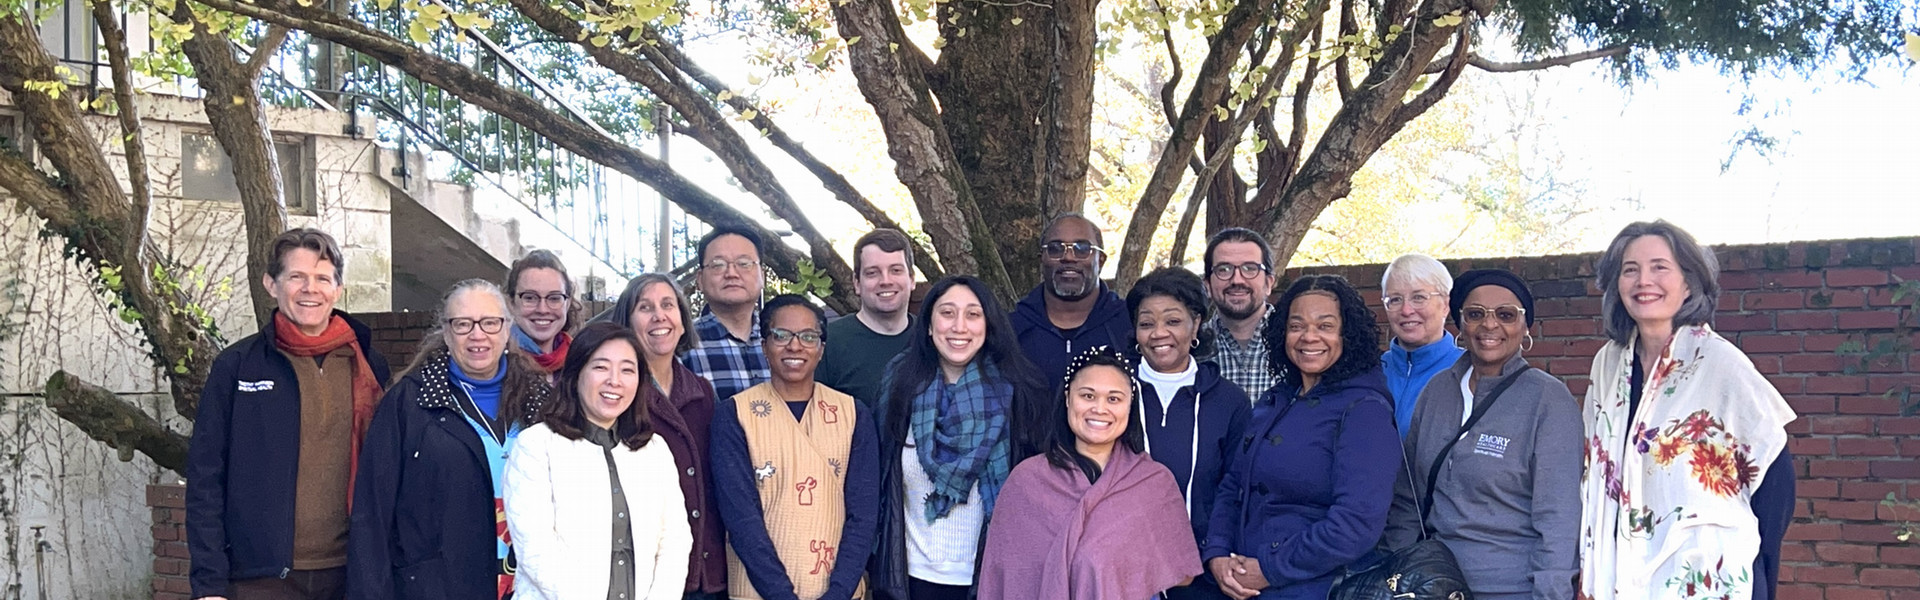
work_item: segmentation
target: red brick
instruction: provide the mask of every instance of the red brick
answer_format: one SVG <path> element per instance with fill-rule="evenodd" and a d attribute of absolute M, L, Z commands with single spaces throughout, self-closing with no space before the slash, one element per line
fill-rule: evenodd
<path fill-rule="evenodd" d="M 1903 389 L 1907 386 L 1920 387 L 1920 375 L 1910 374 L 1873 374 L 1869 376 L 1868 390 L 1874 394 L 1885 394 L 1889 391 Z"/>
<path fill-rule="evenodd" d="M 1846 287 L 1875 286 L 1886 285 L 1889 281 L 1888 273 L 1884 270 L 1878 269 L 1851 268 L 1853 269 L 1836 269 L 1825 271 L 1826 286 L 1837 288 Z"/>
<path fill-rule="evenodd" d="M 1868 568 L 1862 570 L 1859 575 L 1859 582 L 1863 585 L 1889 587 L 1915 588 L 1920 586 L 1920 570 L 1904 569 Z"/>
<path fill-rule="evenodd" d="M 1790 399 L 1800 395 L 1805 392 L 1805 383 L 1808 378 L 1800 375 L 1780 375 L 1777 370 L 1771 374 L 1762 369 L 1763 375 L 1778 392 Z"/>
<path fill-rule="evenodd" d="M 184 542 L 172 541 L 165 542 L 155 542 L 154 549 L 154 555 L 157 557 L 178 558 L 185 559 L 190 558 Z"/>
<path fill-rule="evenodd" d="M 1784 562 L 1811 562 L 1816 560 L 1810 543 L 1783 542 L 1780 549 L 1780 559 Z"/>
<path fill-rule="evenodd" d="M 1774 329 L 1772 313 L 1768 312 L 1760 313 L 1738 314 L 1731 315 L 1723 314 L 1716 317 L 1715 328 L 1724 332 L 1757 331 L 1765 331 Z"/>
<path fill-rule="evenodd" d="M 1817 416 L 1808 418 L 1811 433 L 1817 434 L 1872 435 L 1874 431 L 1874 419 L 1870 417 L 1858 416 Z"/>
<path fill-rule="evenodd" d="M 1836 541 L 1842 539 L 1843 530 L 1838 523 L 1794 523 L 1785 534 L 1785 539 L 1791 541 Z"/>
<path fill-rule="evenodd" d="M 1780 363 L 1780 355 L 1759 354 L 1750 356 L 1750 361 L 1753 365 L 1756 371 L 1764 375 L 1773 375 L 1781 372 Z"/>
<path fill-rule="evenodd" d="M 1606 338 L 1591 337 L 1571 340 L 1567 340 L 1567 354 L 1571 356 L 1582 356 L 1591 357 L 1597 354 L 1607 343 Z"/>
<path fill-rule="evenodd" d="M 1777 600 L 1823 600 L 1823 588 L 1819 586 L 1781 583 L 1777 588 Z"/>
<path fill-rule="evenodd" d="M 1734 290 L 1757 289 L 1763 286 L 1761 274 L 1753 272 L 1727 272 L 1723 271 L 1718 281 L 1723 290 Z"/>
<path fill-rule="evenodd" d="M 1838 372 L 1842 370 L 1841 360 L 1839 356 L 1829 353 L 1821 353 L 1817 354 L 1804 354 L 1790 355 L 1782 357 L 1783 372 L 1794 373 L 1827 373 Z"/>
<path fill-rule="evenodd" d="M 1903 460 L 1877 460 L 1871 461 L 1870 470 L 1873 477 L 1885 479 L 1920 479 L 1920 460 L 1907 459 Z"/>
<path fill-rule="evenodd" d="M 1836 326 L 1836 313 L 1831 310 L 1817 310 L 1815 311 L 1789 311 L 1778 313 L 1775 320 L 1779 330 L 1833 330 Z"/>
<path fill-rule="evenodd" d="M 150 528 L 154 541 L 181 541 L 179 528 L 171 525 L 155 525 Z"/>
<path fill-rule="evenodd" d="M 177 577 L 154 577 L 151 584 L 152 590 L 156 592 L 191 593 L 191 589 L 186 579 Z"/>
<path fill-rule="evenodd" d="M 1883 521 L 1906 522 L 1920 522 L 1920 505 L 1911 501 L 1888 504 L 1883 502 L 1877 505 L 1877 517 Z"/>
<path fill-rule="evenodd" d="M 1823 279 L 1820 272 L 1807 270 L 1787 270 L 1785 271 L 1777 271 L 1763 272 L 1760 277 L 1764 288 L 1772 289 L 1817 288 L 1823 286 Z"/>
<path fill-rule="evenodd" d="M 1846 396 L 1839 398 L 1837 409 L 1839 413 L 1851 415 L 1901 415 L 1902 408 L 1899 401 L 1891 398 L 1874 395 L 1875 396 Z"/>
<path fill-rule="evenodd" d="M 166 484 L 152 484 L 147 487 L 147 505 L 156 508 L 185 508 L 185 490 L 184 485 Z"/>
<path fill-rule="evenodd" d="M 1790 407 L 1798 414 L 1802 416 L 1832 414 L 1836 412 L 1836 403 L 1834 396 L 1816 396 L 1794 395 L 1787 398 Z"/>
<path fill-rule="evenodd" d="M 1735 313 L 1741 311 L 1742 300 L 1743 294 L 1736 292 L 1724 293 L 1719 296 L 1716 302 L 1715 311 L 1719 313 Z"/>
<path fill-rule="evenodd" d="M 189 594 L 170 592 L 163 592 L 155 591 L 149 600 L 191 600 Z"/>
<path fill-rule="evenodd" d="M 1893 483 L 1859 481 L 1841 481 L 1839 497 L 1854 500 L 1869 500 L 1877 502 L 1882 500 L 1890 493 L 1898 494 L 1901 485 Z"/>
<path fill-rule="evenodd" d="M 1806 392 L 1811 393 L 1842 394 L 1854 394 L 1865 393 L 1867 389 L 1867 380 L 1866 376 L 1850 375 L 1829 375 L 1810 378 L 1806 384 Z"/>
<path fill-rule="evenodd" d="M 1840 543 L 1819 543 L 1814 545 L 1814 553 L 1823 561 L 1831 563 L 1848 563 L 1869 564 L 1878 563 L 1876 547 L 1868 545 Z"/>
<path fill-rule="evenodd" d="M 1742 306 L 1743 310 L 1752 311 L 1801 309 L 1806 307 L 1804 299 L 1804 293 L 1799 291 L 1770 291 L 1768 292 L 1749 292 L 1744 295 Z"/>
<path fill-rule="evenodd" d="M 170 558 L 155 558 L 153 565 L 153 570 L 156 575 L 163 575 L 184 576 L 188 574 L 189 561 L 180 559 Z"/>
<path fill-rule="evenodd" d="M 1831 333 L 1827 334 L 1808 334 L 1803 339 L 1805 351 L 1811 353 L 1836 351 L 1844 343 L 1848 341 L 1851 336 L 1843 334 Z"/>
<path fill-rule="evenodd" d="M 1897 313 L 1890 311 L 1875 311 L 1869 312 L 1847 311 L 1838 314 L 1838 328 L 1842 330 L 1855 329 L 1890 329 L 1899 326 L 1899 318 Z"/>
<path fill-rule="evenodd" d="M 1850 584 L 1857 583 L 1857 577 L 1855 567 L 1849 566 L 1800 566 L 1795 569 L 1795 581 L 1802 582 L 1836 584 Z"/>
<path fill-rule="evenodd" d="M 1831 586 L 1826 589 L 1826 600 L 1886 600 L 1886 590 L 1855 587 Z M 1851 581 L 1844 583 L 1855 583 Z"/>
<path fill-rule="evenodd" d="M 1841 521 L 1873 521 L 1878 518 L 1878 506 L 1872 502 L 1847 502 L 1847 500 L 1812 500 L 1812 515 L 1829 519 L 1841 519 Z M 1830 558 L 1822 548 L 1831 544 L 1821 544 L 1811 549 L 1820 555 L 1820 559 L 1829 562 L 1873 562 L 1871 546 L 1861 546 L 1868 549 L 1868 558 L 1861 560 Z M 1841 548 L 1838 552 L 1842 552 L 1846 548 Z"/>
<path fill-rule="evenodd" d="M 1884 564 L 1892 564 L 1920 566 L 1920 546 L 1914 545 L 1895 545 L 1881 548 L 1880 559 Z"/>
<path fill-rule="evenodd" d="M 1598 319 L 1582 318 L 1558 319 L 1541 322 L 1542 335 L 1551 337 L 1570 336 L 1591 336 L 1600 334 L 1599 323 Z"/>
<path fill-rule="evenodd" d="M 1817 479 L 1803 479 L 1796 482 L 1796 495 L 1803 499 L 1819 499 L 1840 497 L 1840 487 L 1839 482 L 1833 480 Z"/>
<path fill-rule="evenodd" d="M 1837 455 L 1844 456 L 1895 457 L 1899 455 L 1895 440 L 1882 437 L 1872 438 L 1840 438 L 1836 440 Z"/>
<path fill-rule="evenodd" d="M 1838 309 L 1851 308 L 1863 308 L 1866 304 L 1866 292 L 1853 290 L 1830 290 L 1825 293 L 1825 307 Z M 1819 307 L 1810 297 L 1809 304 Z"/>
<path fill-rule="evenodd" d="M 1797 353 L 1802 352 L 1802 337 L 1797 335 L 1788 335 L 1749 333 L 1740 336 L 1738 346 L 1744 351 L 1751 354 Z"/>
<path fill-rule="evenodd" d="M 1838 460 L 1816 459 L 1809 462 L 1809 475 L 1818 478 L 1850 478 L 1867 477 L 1870 472 L 1870 466 L 1867 460 Z"/>
<path fill-rule="evenodd" d="M 1920 589 L 1906 590 L 1895 589 L 1889 590 L 1890 596 L 1890 600 L 1920 600 Z"/>
<path fill-rule="evenodd" d="M 1920 435 L 1920 417 L 1880 417 L 1878 421 L 1878 434 L 1883 435 Z"/>
<path fill-rule="evenodd" d="M 1578 374 L 1583 375 L 1589 373 L 1592 365 L 1591 359 L 1569 358 L 1560 358 L 1551 360 L 1548 366 L 1548 372 L 1554 375 L 1573 375 Z"/>
<path fill-rule="evenodd" d="M 1880 544 L 1893 544 L 1899 542 L 1894 536 L 1894 527 L 1890 525 L 1856 524 L 1842 524 L 1842 539 L 1847 541 Z"/>
<path fill-rule="evenodd" d="M 1834 454 L 1834 438 L 1824 436 L 1812 437 L 1803 437 L 1797 436 L 1789 439 L 1788 450 L 1797 457 L 1803 457 L 1824 456 Z M 1799 492 L 1804 495 L 1804 485 Z"/>

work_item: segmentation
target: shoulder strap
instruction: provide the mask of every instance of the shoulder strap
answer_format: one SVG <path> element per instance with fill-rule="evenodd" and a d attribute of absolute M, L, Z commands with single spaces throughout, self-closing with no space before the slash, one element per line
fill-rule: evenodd
<path fill-rule="evenodd" d="M 1443 446 L 1430 467 L 1426 487 L 1420 503 L 1420 512 L 1423 524 L 1431 509 L 1434 490 L 1438 473 L 1447 460 L 1451 450 L 1477 422 L 1481 419 L 1500 396 L 1525 373 L 1532 369 L 1529 365 L 1523 364 L 1520 368 L 1503 380 L 1488 393 L 1485 401 L 1474 410 L 1455 435 Z"/>

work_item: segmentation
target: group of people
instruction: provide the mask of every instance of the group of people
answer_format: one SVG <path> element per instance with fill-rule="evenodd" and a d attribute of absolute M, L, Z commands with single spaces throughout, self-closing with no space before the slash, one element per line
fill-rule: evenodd
<path fill-rule="evenodd" d="M 1795 415 L 1740 351 L 1711 329 L 1719 270 L 1713 254 L 1670 223 L 1636 223 L 1621 231 L 1596 266 L 1607 343 L 1596 354 L 1585 400 L 1525 360 L 1537 311 L 1526 280 L 1502 269 L 1452 274 L 1431 257 L 1404 255 L 1385 269 L 1380 304 L 1390 339 L 1383 354 L 1377 316 L 1354 285 L 1336 275 L 1300 275 L 1270 304 L 1278 280 L 1267 241 L 1248 229 L 1225 229 L 1208 241 L 1201 275 L 1174 266 L 1147 273 L 1122 297 L 1102 283 L 1102 231 L 1084 215 L 1061 214 L 1042 230 L 1040 286 L 1007 310 L 982 280 L 958 274 L 931 283 L 914 311 L 913 244 L 898 230 L 874 230 L 853 245 L 857 312 L 835 320 L 801 295 L 763 297 L 762 240 L 750 229 L 716 228 L 698 242 L 700 314 L 672 276 L 635 276 L 607 312 L 583 321 L 564 264 L 544 250 L 515 261 L 502 284 L 472 278 L 443 296 L 436 327 L 401 375 L 391 377 L 365 326 L 336 308 L 344 262 L 335 241 L 319 230 L 294 229 L 276 239 L 264 285 L 278 304 L 271 322 L 218 356 L 207 381 L 189 448 L 187 522 L 194 598 L 700 599 L 1315 599 L 1395 550 L 1436 539 L 1453 552 L 1475 598 L 1771 598 L 1780 543 L 1793 509 L 1793 476 L 1784 427 Z"/>

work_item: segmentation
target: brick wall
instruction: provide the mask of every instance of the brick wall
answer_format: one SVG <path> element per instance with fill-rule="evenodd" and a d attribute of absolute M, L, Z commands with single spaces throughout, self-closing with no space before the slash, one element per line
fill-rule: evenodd
<path fill-rule="evenodd" d="M 1746 351 L 1758 369 L 1773 382 L 1802 417 L 1788 426 L 1799 479 L 1797 516 L 1783 549 L 1782 600 L 1920 600 L 1920 537 L 1901 543 L 1894 533 L 1904 522 L 1920 522 L 1920 511 L 1881 505 L 1889 493 L 1908 501 L 1920 492 L 1920 355 L 1910 351 L 1920 344 L 1920 316 L 1911 308 L 1920 295 L 1899 293 L 1904 281 L 1920 282 L 1919 239 L 1808 242 L 1716 248 L 1723 267 L 1718 330 Z M 1453 272 L 1482 267 L 1508 267 L 1529 281 L 1536 298 L 1535 346 L 1527 353 L 1533 364 L 1563 378 L 1576 395 L 1584 393 L 1592 355 L 1603 345 L 1598 323 L 1600 299 L 1592 283 L 1595 254 L 1444 261 Z M 156 486 L 148 489 L 155 520 L 154 600 L 180 600 L 186 596 L 179 486 Z M 361 315 L 375 330 L 375 345 L 398 369 L 405 365 L 420 337 L 431 328 L 431 317 L 421 312 Z M 1310 270 L 1343 274 L 1378 308 L 1382 264 Z"/>
<path fill-rule="evenodd" d="M 1781 600 L 1920 600 L 1920 534 L 1903 543 L 1894 534 L 1905 522 L 1920 523 L 1920 511 L 1881 504 L 1890 493 L 1903 501 L 1920 497 L 1920 360 L 1915 303 L 1920 301 L 1920 283 L 1900 292 L 1903 282 L 1920 282 L 1916 253 L 1920 238 L 1808 242 L 1716 248 L 1722 267 L 1717 331 L 1740 346 L 1801 416 L 1788 426 L 1798 479 L 1798 510 L 1782 547 Z M 1443 261 L 1454 274 L 1469 268 L 1509 268 L 1527 280 L 1536 297 L 1535 347 L 1526 354 L 1534 365 L 1564 379 L 1577 396 L 1585 393 L 1592 355 L 1604 344 L 1599 327 L 1600 296 L 1592 281 L 1597 253 L 1567 256 L 1453 260 Z M 1378 308 L 1382 265 L 1306 269 L 1306 273 L 1342 273 Z M 1304 272 L 1294 268 L 1284 274 L 1289 279 Z"/>

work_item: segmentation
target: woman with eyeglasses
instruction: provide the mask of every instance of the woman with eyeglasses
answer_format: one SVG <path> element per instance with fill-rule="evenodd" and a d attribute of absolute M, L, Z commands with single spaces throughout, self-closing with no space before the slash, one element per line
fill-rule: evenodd
<path fill-rule="evenodd" d="M 1521 352 L 1531 347 L 1534 299 L 1523 279 L 1500 268 L 1462 272 L 1451 287 L 1452 318 L 1467 352 L 1430 381 L 1420 396 L 1403 444 L 1410 472 L 1397 480 L 1384 546 L 1396 550 L 1426 537 L 1439 540 L 1452 551 L 1476 600 L 1562 600 L 1573 597 L 1579 505 L 1578 495 L 1581 427 L 1577 404 L 1565 385 L 1547 372 L 1530 368 Z"/>
<path fill-rule="evenodd" d="M 1382 355 L 1383 366 L 1394 406 L 1395 425 L 1402 438 L 1406 439 L 1419 395 L 1433 377 L 1456 363 L 1464 352 L 1445 327 L 1453 281 L 1444 265 L 1431 257 L 1416 253 L 1399 256 L 1389 264 L 1382 275 L 1382 305 L 1390 337 L 1389 349 Z"/>
<path fill-rule="evenodd" d="M 527 353 L 549 374 L 556 372 L 565 358 L 570 341 L 569 332 L 575 327 L 575 313 L 572 302 L 573 285 L 564 264 L 549 250 L 535 250 L 513 263 L 506 279 L 506 294 L 513 307 L 512 339 L 520 351 Z"/>
<path fill-rule="evenodd" d="M 1171 471 L 1181 492 L 1182 505 L 1196 542 L 1204 540 L 1222 475 L 1252 413 L 1250 400 L 1240 387 L 1222 377 L 1219 365 L 1198 360 L 1197 355 L 1211 355 L 1215 340 L 1202 326 L 1207 310 L 1205 290 L 1199 277 L 1179 267 L 1166 267 L 1140 278 L 1127 295 L 1128 310 L 1135 320 L 1135 342 L 1141 363 L 1136 375 L 1139 391 L 1133 419 L 1142 424 L 1144 452 Z M 1165 591 L 1170 600 L 1223 598 L 1217 582 L 1204 573 L 1195 582 Z"/>
<path fill-rule="evenodd" d="M 935 283 L 926 294 L 919 319 L 927 328 L 887 365 L 882 385 L 883 400 L 873 407 L 878 427 L 881 499 L 870 582 L 884 600 L 967 600 L 976 582 L 978 553 L 998 494 L 1016 463 L 1042 451 L 1049 389 L 1022 353 L 1010 322 L 985 283 L 968 276 L 952 276 Z"/>
<path fill-rule="evenodd" d="M 507 300 L 495 284 L 476 278 L 457 283 L 443 299 L 438 329 L 425 338 L 412 363 L 390 388 L 373 416 L 362 449 L 350 515 L 348 598 L 364 599 L 449 598 L 504 598 L 512 591 L 516 568 L 511 538 L 501 525 L 504 466 L 507 454 L 551 394 L 546 373 L 524 353 L 508 352 L 510 317 Z"/>
<path fill-rule="evenodd" d="M 1586 467 L 1580 483 L 1580 596 L 1596 600 L 1711 597 L 1745 600 L 1774 598 L 1782 539 L 1794 512 L 1794 471 L 1785 428 L 1797 415 L 1740 349 L 1711 328 L 1719 291 L 1717 258 L 1687 232 L 1665 221 L 1631 223 L 1614 238 L 1596 267 L 1607 344 L 1594 357 L 1583 407 Z"/>
<path fill-rule="evenodd" d="M 672 450 L 689 528 L 693 538 L 685 591 L 688 598 L 703 600 L 725 596 L 727 580 L 725 535 L 716 507 L 709 466 L 710 431 L 717 401 L 712 384 L 685 366 L 678 356 L 694 347 L 692 310 L 683 291 L 671 277 L 661 273 L 644 273 L 632 279 L 606 316 L 612 323 L 633 329 L 638 337 L 649 384 L 641 387 L 638 401 L 647 407 L 654 434 Z"/>
<path fill-rule="evenodd" d="M 631 329 L 600 321 L 581 329 L 560 371 L 556 397 L 541 410 L 539 422 L 529 428 L 507 461 L 505 523 L 519 545 L 521 571 L 514 590 L 516 600 L 680 600 L 689 563 L 684 559 L 692 543 L 670 449 L 653 433 L 648 407 L 636 401 L 637 391 L 649 384 L 640 359 L 640 343 Z"/>

